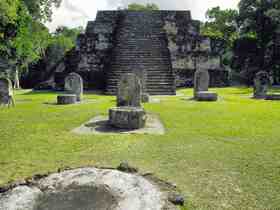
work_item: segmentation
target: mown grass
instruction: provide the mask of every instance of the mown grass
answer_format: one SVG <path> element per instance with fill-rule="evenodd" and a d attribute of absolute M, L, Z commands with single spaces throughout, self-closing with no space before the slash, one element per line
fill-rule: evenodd
<path fill-rule="evenodd" d="M 123 160 L 127 160 L 144 171 L 154 172 L 157 176 L 175 183 L 179 186 L 186 198 L 186 209 L 280 209 L 280 102 L 274 101 L 254 100 L 250 98 L 252 90 L 247 88 L 225 88 L 216 90 L 222 98 L 217 102 L 197 102 L 183 99 L 192 95 L 192 89 L 185 89 L 177 91 L 185 96 L 167 97 L 161 97 L 161 103 L 145 104 L 146 110 L 159 115 L 166 128 L 166 136 L 143 135 L 81 136 L 69 132 L 74 128 L 87 121 L 95 115 L 107 114 L 107 110 L 115 104 L 115 97 L 90 94 L 85 96 L 91 102 L 78 105 L 62 106 L 52 105 L 56 97 L 56 93 L 31 93 L 27 91 L 19 91 L 16 96 L 17 104 L 16 108 L 0 108 L 0 184 L 19 179 L 38 173 L 44 173 L 68 166 L 75 167 L 88 165 L 109 166 L 116 166 Z"/>

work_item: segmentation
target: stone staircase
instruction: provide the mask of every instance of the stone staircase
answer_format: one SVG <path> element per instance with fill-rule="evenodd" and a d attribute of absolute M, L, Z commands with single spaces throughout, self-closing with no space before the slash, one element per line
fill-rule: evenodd
<path fill-rule="evenodd" d="M 172 95 L 176 94 L 175 82 L 169 52 L 167 45 L 166 35 L 163 28 L 163 22 L 160 13 L 152 12 L 126 12 L 120 17 L 118 29 L 116 31 L 114 47 L 112 51 L 112 58 L 109 70 L 107 73 L 107 86 L 106 93 L 112 95 L 116 94 L 117 86 L 120 76 L 125 73 L 130 73 L 134 71 L 141 72 L 145 72 L 144 77 L 145 84 L 144 90 L 148 92 L 151 95 Z"/>

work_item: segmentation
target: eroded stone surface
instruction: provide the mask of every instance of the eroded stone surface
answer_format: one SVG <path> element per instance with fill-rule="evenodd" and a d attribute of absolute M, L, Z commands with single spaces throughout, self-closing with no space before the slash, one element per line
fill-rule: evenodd
<path fill-rule="evenodd" d="M 269 74 L 268 73 L 264 71 L 261 71 L 257 73 L 254 80 L 254 98 L 259 99 L 264 99 L 266 96 L 270 82 L 269 78 Z"/>
<path fill-rule="evenodd" d="M 208 70 L 204 69 L 203 70 L 199 70 L 195 72 L 194 81 L 194 97 L 196 97 L 196 93 L 202 91 L 208 91 L 209 86 L 209 82 L 210 78 L 209 75 Z"/>
<path fill-rule="evenodd" d="M 79 74 L 75 73 L 70 73 L 65 79 L 65 86 L 64 88 L 67 93 L 71 94 L 75 94 L 77 97 L 77 101 L 81 101 L 82 100 L 83 92 L 83 80 Z"/>
<path fill-rule="evenodd" d="M 77 101 L 77 96 L 72 94 L 64 94 L 66 95 L 61 95 L 57 96 L 57 104 L 62 105 L 75 104 Z"/>
<path fill-rule="evenodd" d="M 94 209 L 99 210 L 126 210 L 130 209 L 137 210 L 175 210 L 176 206 L 168 204 L 168 196 L 165 192 L 161 192 L 159 187 L 141 176 L 134 174 L 128 174 L 115 170 L 91 168 L 84 168 L 80 169 L 76 169 L 53 174 L 45 178 L 39 180 L 33 183 L 33 187 L 29 186 L 19 186 L 4 193 L 0 194 L 0 209 L 11 210 L 67 210 L 75 210 L 79 209 L 88 210 Z"/>
<path fill-rule="evenodd" d="M 8 105 L 13 104 L 14 106 L 13 95 L 12 82 L 7 78 L 0 78 L 0 105 L 2 104 L 4 105 Z"/>
<path fill-rule="evenodd" d="M 196 95 L 195 99 L 198 101 L 216 101 L 218 100 L 218 96 L 217 93 L 206 91 L 200 91 L 196 93 Z"/>
<path fill-rule="evenodd" d="M 120 107 L 140 107 L 141 105 L 141 83 L 139 79 L 136 75 L 137 74 L 130 73 L 122 75 L 118 85 L 117 102 L 117 106 Z"/>
<path fill-rule="evenodd" d="M 109 124 L 114 127 L 124 129 L 139 129 L 145 127 L 146 119 L 146 113 L 143 108 L 139 107 L 118 107 L 114 108 L 111 108 L 109 111 Z"/>

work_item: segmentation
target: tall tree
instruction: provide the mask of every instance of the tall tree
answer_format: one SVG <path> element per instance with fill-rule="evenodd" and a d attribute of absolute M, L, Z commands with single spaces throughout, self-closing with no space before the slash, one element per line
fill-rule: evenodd
<path fill-rule="evenodd" d="M 280 32 L 280 0 L 241 0 L 239 4 L 239 12 L 238 21 L 240 29 L 242 35 L 252 35 L 256 37 L 257 44 L 259 49 L 259 58 L 260 56 L 259 65 L 259 69 L 266 69 L 270 68 L 272 64 L 269 58 L 271 53 L 271 46 L 273 45 L 273 41 L 275 34 Z"/>
<path fill-rule="evenodd" d="M 226 43 L 228 47 L 232 46 L 233 42 L 238 36 L 238 29 L 236 21 L 236 19 L 238 15 L 238 11 L 233 9 L 231 9 L 221 10 L 220 7 L 215 7 L 211 9 L 210 9 L 206 12 L 206 16 L 207 20 L 202 26 L 201 31 L 202 34 L 213 38 L 223 39 Z"/>

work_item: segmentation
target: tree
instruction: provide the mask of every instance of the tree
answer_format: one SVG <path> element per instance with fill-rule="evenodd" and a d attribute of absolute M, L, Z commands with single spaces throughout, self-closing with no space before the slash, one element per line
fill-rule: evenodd
<path fill-rule="evenodd" d="M 146 5 L 142 4 L 134 3 L 132 3 L 128 5 L 127 10 L 132 11 L 148 11 L 159 10 L 159 8 L 156 4 L 152 3 L 147 3 Z"/>
<path fill-rule="evenodd" d="M 259 50 L 258 49 L 259 55 L 259 69 L 262 70 L 269 69 L 273 64 L 273 60 L 271 56 L 271 50 L 274 43 L 274 37 L 276 33 L 279 33 L 280 21 L 280 0 L 241 0 L 239 4 L 239 11 L 238 22 L 240 30 L 242 36 L 255 36 L 256 40 Z"/>
<path fill-rule="evenodd" d="M 62 1 L 63 0 L 23 0 L 30 14 L 35 20 L 44 21 L 50 21 L 51 19 L 53 6 L 58 7 L 59 7 Z"/>
<path fill-rule="evenodd" d="M 225 41 L 227 46 L 231 47 L 234 41 L 238 36 L 238 28 L 236 23 L 236 19 L 238 15 L 238 11 L 236 10 L 231 9 L 221 10 L 220 7 L 215 7 L 213 8 L 208 10 L 206 14 L 207 20 L 202 26 L 201 31 L 202 34 L 209 37 L 217 39 L 221 39 Z"/>

